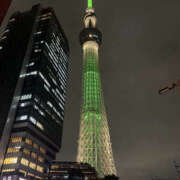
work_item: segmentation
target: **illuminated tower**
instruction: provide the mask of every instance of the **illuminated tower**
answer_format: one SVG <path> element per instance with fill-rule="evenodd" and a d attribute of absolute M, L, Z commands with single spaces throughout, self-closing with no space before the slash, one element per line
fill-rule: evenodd
<path fill-rule="evenodd" d="M 82 104 L 81 111 L 80 128 L 77 162 L 86 162 L 90 164 L 95 167 L 100 177 L 108 174 L 112 174 L 116 175 L 116 171 L 113 157 L 111 144 L 109 130 L 105 108 L 104 104 L 103 95 L 101 84 L 99 68 L 98 51 L 101 44 L 102 39 L 102 35 L 100 31 L 96 27 L 96 23 L 97 21 L 94 9 L 92 7 L 92 0 L 88 0 L 88 7 L 86 10 L 84 18 L 84 28 L 80 34 L 80 42 L 82 46 L 83 52 L 83 78 L 82 82 L 83 86 L 82 95 Z"/>

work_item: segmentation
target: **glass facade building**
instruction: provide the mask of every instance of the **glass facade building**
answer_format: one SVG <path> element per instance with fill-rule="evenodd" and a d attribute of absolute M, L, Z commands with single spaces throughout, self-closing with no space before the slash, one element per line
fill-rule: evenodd
<path fill-rule="evenodd" d="M 52 8 L 43 9 L 40 5 L 34 5 L 30 11 L 22 13 L 18 12 L 12 15 L 4 32 L 0 39 L 0 57 L 1 61 L 0 72 L 0 98 L 3 106 L 0 109 L 1 116 L 0 127 L 0 157 L 1 179 L 5 180 L 18 179 L 45 179 L 51 161 L 55 159 L 56 153 L 60 150 L 64 115 L 64 109 L 66 97 L 66 89 L 68 74 L 69 52 L 68 42 L 64 33 L 58 21 Z"/>

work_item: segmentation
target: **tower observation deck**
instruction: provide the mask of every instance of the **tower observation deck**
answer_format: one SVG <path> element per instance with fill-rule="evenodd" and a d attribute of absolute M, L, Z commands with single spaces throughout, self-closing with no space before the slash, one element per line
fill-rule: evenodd
<path fill-rule="evenodd" d="M 112 174 L 116 175 L 116 170 L 114 162 L 109 131 L 108 123 L 104 103 L 103 94 L 101 86 L 101 83 L 99 67 L 99 57 L 98 53 L 102 40 L 102 33 L 98 30 L 96 26 L 97 20 L 95 13 L 95 11 L 92 6 L 92 0 L 88 0 L 88 6 L 85 12 L 84 19 L 84 28 L 80 34 L 80 43 L 82 47 L 83 53 L 83 57 L 82 92 L 82 102 L 80 124 L 80 129 L 78 145 L 78 149 L 77 162 L 86 162 L 95 168 L 98 173 L 99 177 Z"/>

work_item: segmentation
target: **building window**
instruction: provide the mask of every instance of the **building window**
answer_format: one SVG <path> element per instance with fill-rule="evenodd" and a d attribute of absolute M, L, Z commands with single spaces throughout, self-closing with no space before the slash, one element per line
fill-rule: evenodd
<path fill-rule="evenodd" d="M 44 130 L 44 128 L 42 124 L 38 122 L 37 121 L 37 125 L 36 123 L 37 127 L 38 127 L 42 130 Z"/>
<path fill-rule="evenodd" d="M 7 149 L 7 153 L 10 153 L 19 152 L 19 148 L 17 147 L 12 147 L 14 148 L 9 148 Z"/>
<path fill-rule="evenodd" d="M 21 164 L 26 165 L 24 166 L 28 166 L 29 162 L 27 159 L 23 158 L 21 160 Z"/>
<path fill-rule="evenodd" d="M 23 102 L 25 103 L 21 103 L 20 106 L 21 107 L 25 107 L 31 104 L 29 103 L 31 102 Z"/>
<path fill-rule="evenodd" d="M 30 151 L 27 149 L 23 149 L 23 153 L 30 156 Z"/>
<path fill-rule="evenodd" d="M 46 150 L 44 148 L 40 147 L 40 152 L 44 154 L 46 154 Z"/>
<path fill-rule="evenodd" d="M 14 169 L 3 169 L 2 172 L 14 172 L 16 170 Z"/>
<path fill-rule="evenodd" d="M 32 151 L 31 156 L 32 158 L 37 159 L 37 154 L 33 152 Z"/>
<path fill-rule="evenodd" d="M 27 95 L 22 95 L 21 98 L 21 100 L 24 100 L 31 99 L 32 95 L 33 94 L 25 94 Z"/>
<path fill-rule="evenodd" d="M 39 149 L 39 146 L 35 143 L 34 142 L 33 146 L 35 149 Z"/>
<path fill-rule="evenodd" d="M 36 124 L 36 122 L 35 118 L 31 117 L 30 116 L 30 121 L 34 124 Z"/>
<path fill-rule="evenodd" d="M 25 176 L 27 173 L 27 172 L 21 169 L 19 169 L 19 172 L 23 173 Z"/>
<path fill-rule="evenodd" d="M 22 137 L 13 137 L 9 140 L 13 143 L 21 142 L 22 141 Z"/>
<path fill-rule="evenodd" d="M 30 139 L 26 138 L 25 140 L 25 144 L 26 143 L 30 145 L 32 145 L 32 141 Z"/>
<path fill-rule="evenodd" d="M 34 177 L 34 174 L 30 173 L 28 173 L 28 175 Z"/>
<path fill-rule="evenodd" d="M 43 50 L 39 49 L 35 49 L 34 52 L 41 52 Z"/>
<path fill-rule="evenodd" d="M 42 167 L 38 165 L 37 166 L 37 171 L 42 172 L 43 172 L 43 167 Z"/>
<path fill-rule="evenodd" d="M 19 180 L 27 180 L 25 179 L 20 177 Z"/>
<path fill-rule="evenodd" d="M 60 167 L 57 165 L 53 165 L 52 164 L 51 169 L 58 169 Z"/>
<path fill-rule="evenodd" d="M 40 162 L 44 162 L 44 157 L 43 159 L 40 155 L 38 158 L 38 159 Z"/>
<path fill-rule="evenodd" d="M 17 20 L 14 18 L 13 18 L 9 20 L 9 22 L 13 22 Z"/>
<path fill-rule="evenodd" d="M 34 66 L 35 63 L 33 62 L 30 63 L 26 66 L 29 67 Z"/>
<path fill-rule="evenodd" d="M 27 115 L 23 115 L 21 116 L 16 118 L 17 121 L 22 120 L 26 120 L 28 116 Z"/>
<path fill-rule="evenodd" d="M 4 163 L 5 164 L 13 164 L 17 163 L 18 158 L 16 157 L 8 157 L 10 158 L 5 158 Z"/>
<path fill-rule="evenodd" d="M 29 167 L 33 169 L 36 169 L 36 164 L 31 162 L 30 161 Z"/>

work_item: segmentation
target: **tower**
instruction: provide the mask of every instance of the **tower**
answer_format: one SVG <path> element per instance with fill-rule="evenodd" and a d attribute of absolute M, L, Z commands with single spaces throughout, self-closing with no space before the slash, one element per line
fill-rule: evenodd
<path fill-rule="evenodd" d="M 0 123 L 0 169 L 2 180 L 11 179 L 21 179 L 25 180 L 30 178 L 37 179 L 45 179 L 50 162 L 55 159 L 57 153 L 61 147 L 62 132 L 63 126 L 65 101 L 69 59 L 69 51 L 68 42 L 52 8 L 42 8 L 39 4 L 34 6 L 31 10 L 24 12 L 17 12 L 12 15 L 0 39 L 0 57 L 1 61 L 0 72 L 0 98 L 3 106 L 0 106 L 0 112 L 1 116 Z"/>
<path fill-rule="evenodd" d="M 80 34 L 80 44 L 82 45 L 83 55 L 82 95 L 82 102 L 80 122 L 80 129 L 78 145 L 78 149 L 77 162 L 84 162 L 88 163 L 95 168 L 101 178 L 105 175 L 112 174 L 116 175 L 116 170 L 114 162 L 111 144 L 108 123 L 104 104 L 103 95 L 101 84 L 99 68 L 99 59 L 98 55 L 99 47 L 102 41 L 102 36 L 101 32 L 97 29 L 96 25 L 97 21 L 95 11 L 92 6 L 92 0 L 88 0 L 88 6 L 85 12 L 84 19 L 84 28 Z"/>

